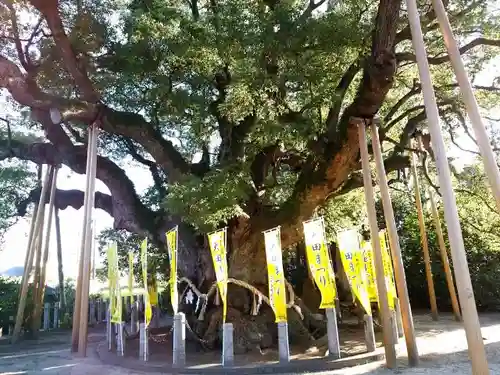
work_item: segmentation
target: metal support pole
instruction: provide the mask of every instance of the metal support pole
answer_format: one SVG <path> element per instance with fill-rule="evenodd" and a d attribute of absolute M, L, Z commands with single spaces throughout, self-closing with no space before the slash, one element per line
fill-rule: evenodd
<path fill-rule="evenodd" d="M 97 300 L 97 322 L 99 323 L 103 321 L 103 303 L 102 299 L 98 299 L 100 300 Z"/>
<path fill-rule="evenodd" d="M 49 330 L 50 326 L 50 303 L 45 303 L 44 305 L 43 316 L 43 328 L 45 331 Z"/>
<path fill-rule="evenodd" d="M 288 334 L 288 322 L 277 322 L 278 327 L 279 361 L 281 363 L 289 363 L 290 361 L 289 339 Z"/>
<path fill-rule="evenodd" d="M 383 277 L 376 277 L 377 288 L 379 297 L 379 302 L 382 324 L 383 338 L 386 360 L 386 366 L 391 369 L 397 368 L 395 344 L 391 324 L 391 311 L 388 304 L 387 287 L 384 276 L 384 268 L 382 252 L 379 240 L 379 233 L 377 221 L 371 173 L 369 162 L 369 158 L 364 121 L 360 120 L 358 126 L 359 141 L 363 173 L 364 190 L 368 216 L 370 226 L 371 242 L 374 256 L 375 274 Z"/>
<path fill-rule="evenodd" d="M 94 325 L 96 322 L 95 312 L 96 312 L 95 306 L 96 302 L 95 300 L 90 300 L 89 303 L 89 324 Z"/>
<path fill-rule="evenodd" d="M 111 322 L 111 313 L 109 309 L 107 309 L 106 312 L 106 335 L 108 346 L 108 350 L 111 351 L 114 349 L 115 345 L 115 336 L 113 332 L 113 325 Z"/>
<path fill-rule="evenodd" d="M 459 85 L 461 94 L 469 116 L 483 161 L 492 191 L 496 201 L 498 211 L 500 212 L 500 172 L 497 164 L 495 155 L 492 149 L 489 138 L 474 95 L 473 89 L 464 66 L 458 46 L 456 41 L 444 6 L 442 0 L 432 0 L 435 14 L 442 31 L 446 48 Z"/>
<path fill-rule="evenodd" d="M 173 325 L 174 323 L 173 336 L 173 367 L 177 368 L 181 368 L 185 366 L 186 355 L 185 350 L 185 328 L 186 324 L 185 317 L 184 313 L 178 313 L 174 315 Z"/>
<path fill-rule="evenodd" d="M 389 191 L 385 168 L 382 156 L 382 151 L 376 122 L 374 121 L 371 126 L 372 144 L 373 151 L 376 163 L 377 176 L 386 224 L 388 232 L 394 273 L 398 296 L 401 301 L 401 306 L 398 301 L 396 309 L 401 308 L 398 322 L 401 322 L 398 332 L 402 335 L 404 329 L 404 334 L 407 348 L 408 360 L 410 366 L 417 366 L 419 361 L 419 357 L 410 302 L 401 251 L 399 237 L 397 231 L 391 197 Z"/>
<path fill-rule="evenodd" d="M 61 303 L 60 302 L 56 302 L 54 305 L 53 322 L 53 328 L 55 329 L 59 328 L 59 311 Z"/>
<path fill-rule="evenodd" d="M 117 333 L 117 352 L 118 356 L 123 357 L 125 356 L 125 344 L 126 346 L 124 331 L 124 324 L 122 321 L 121 323 L 115 324 L 115 326 Z"/>
<path fill-rule="evenodd" d="M 333 359 L 337 359 L 341 358 L 339 337 L 336 310 L 335 308 L 326 308 L 325 312 L 327 320 L 327 326 L 328 348 L 328 356 Z"/>
<path fill-rule="evenodd" d="M 140 323 L 139 334 L 140 343 L 139 350 L 139 355 L 140 359 L 146 362 L 149 358 L 149 354 L 148 335 L 148 331 L 146 326 L 145 323 Z"/>
<path fill-rule="evenodd" d="M 417 7 L 415 0 L 406 0 L 413 44 L 415 51 L 422 88 L 429 128 L 431 135 L 440 185 L 443 196 L 445 219 L 448 229 L 451 250 L 459 296 L 463 314 L 463 319 L 472 366 L 472 374 L 481 375 L 489 374 L 489 370 L 472 286 L 459 219 L 455 196 L 453 190 L 444 141 L 441 132 L 438 109 L 432 83 Z"/>
<path fill-rule="evenodd" d="M 139 321 L 138 308 L 139 310 L 138 302 L 136 301 L 134 302 L 133 303 L 131 309 L 131 334 L 134 334 L 138 332 L 139 330 Z"/>
<path fill-rule="evenodd" d="M 230 367 L 234 365 L 234 356 L 233 333 L 233 323 L 223 323 L 223 344 L 222 359 L 222 363 L 223 367 Z"/>
<path fill-rule="evenodd" d="M 376 345 L 375 334 L 374 329 L 373 318 L 371 315 L 365 314 L 364 317 L 364 325 L 365 339 L 367 348 L 367 352 L 374 352 L 376 349 Z"/>

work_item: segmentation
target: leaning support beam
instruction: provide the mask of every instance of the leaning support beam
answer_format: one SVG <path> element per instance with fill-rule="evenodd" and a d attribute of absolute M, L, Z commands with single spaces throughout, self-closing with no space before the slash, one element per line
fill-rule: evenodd
<path fill-rule="evenodd" d="M 79 312 L 82 308 L 81 302 L 82 296 L 82 280 L 84 272 L 83 264 L 83 260 L 85 253 L 85 236 L 87 224 L 87 220 L 84 219 L 82 233 L 81 245 L 78 268 L 78 273 L 73 312 Z M 87 194 L 90 188 L 90 178 L 89 180 L 91 165 L 90 160 L 92 152 L 92 148 L 90 146 L 93 141 L 93 133 L 91 130 L 89 134 L 86 163 L 86 185 L 84 199 L 84 211 L 88 206 L 89 194 Z M 72 336 L 72 341 L 71 352 L 77 352 L 79 344 L 80 314 L 78 313 L 73 313 Z"/>
<path fill-rule="evenodd" d="M 448 255 L 440 220 L 436 204 L 435 196 L 432 190 L 429 190 L 429 197 L 432 215 L 436 231 L 436 233 L 440 250 L 441 259 L 445 273 L 447 285 L 454 314 L 456 320 L 461 322 L 461 314 L 452 273 L 449 262 Z M 423 150 L 421 138 L 417 138 L 418 150 Z M 425 163 L 425 159 L 421 161 Z M 428 167 L 425 164 L 424 167 Z"/>
<path fill-rule="evenodd" d="M 35 301 L 34 324 L 35 329 L 34 332 L 36 335 L 40 327 L 41 321 L 42 306 L 44 306 L 44 302 L 46 274 L 50 243 L 50 236 L 52 229 L 52 219 L 54 208 L 57 183 L 57 175 L 58 169 L 56 166 L 53 170 L 51 184 L 50 197 L 48 210 L 48 214 L 46 219 L 45 228 L 44 248 L 43 252 L 39 283 L 37 301 Z"/>
<path fill-rule="evenodd" d="M 376 275 L 384 275 L 384 269 L 382 251 L 378 240 L 379 234 L 375 206 L 374 196 L 367 144 L 365 126 L 364 120 L 358 119 L 358 127 L 359 141 L 362 165 L 363 173 L 364 191 L 370 228 L 371 240 L 374 256 L 375 271 Z M 376 279 L 382 323 L 383 337 L 387 367 L 393 369 L 397 367 L 396 358 L 396 352 L 391 319 L 391 311 L 388 303 L 387 288 L 384 277 L 377 277 Z"/>
<path fill-rule="evenodd" d="M 427 234 L 421 198 L 421 190 L 417 170 L 417 160 L 414 152 L 412 154 L 411 170 L 413 178 L 415 194 L 416 205 L 420 232 L 420 236 L 423 254 L 428 292 L 431 310 L 432 319 L 436 321 L 438 320 L 438 311 L 435 290 L 431 265 L 430 253 L 429 251 Z"/>
<path fill-rule="evenodd" d="M 64 276 L 62 258 L 62 245 L 60 224 L 59 211 L 56 206 L 55 209 L 54 217 L 55 223 L 56 240 L 57 248 L 58 273 L 59 290 L 60 306 L 63 313 L 66 312 L 66 299 L 64 281 Z"/>
<path fill-rule="evenodd" d="M 82 275 L 81 296 L 80 323 L 78 341 L 78 354 L 83 357 L 86 356 L 87 350 L 88 316 L 88 306 L 90 282 L 92 239 L 92 219 L 94 208 L 94 204 L 97 157 L 97 140 L 99 130 L 95 122 L 90 128 L 91 138 L 91 142 L 89 142 L 89 148 L 91 148 L 90 158 L 87 162 L 90 166 L 88 178 L 88 190 L 84 193 L 87 197 L 86 202 L 84 221 L 86 222 L 82 240 L 83 244 L 84 253 L 82 261 L 82 268 L 84 271 Z"/>
<path fill-rule="evenodd" d="M 31 314 L 31 327 L 32 335 L 36 338 L 38 334 L 40 323 L 37 316 L 39 311 L 42 309 L 40 300 L 40 296 L 41 288 L 40 282 L 42 263 L 43 231 L 45 227 L 45 212 L 46 206 L 44 203 L 41 215 L 42 215 L 42 222 L 35 235 L 36 239 L 34 245 L 35 260 L 34 269 L 32 299 L 33 308 Z M 51 166 L 50 171 L 50 178 L 49 187 L 51 185 L 54 170 Z"/>
<path fill-rule="evenodd" d="M 406 0 L 413 45 L 415 50 L 427 117 L 434 150 L 440 186 L 443 198 L 445 218 L 448 229 L 451 250 L 460 302 L 462 309 L 464 326 L 468 343 L 469 354 L 472 365 L 472 373 L 476 375 L 485 375 L 490 373 L 487 360 L 470 276 L 459 219 L 455 196 L 453 191 L 450 172 L 443 138 L 440 126 L 438 109 L 432 83 L 417 6 L 415 0 Z"/>
<path fill-rule="evenodd" d="M 500 172 L 497 164 L 495 155 L 492 149 L 488 135 L 480 113 L 478 104 L 474 95 L 472 87 L 463 63 L 459 49 L 456 41 L 444 6 L 442 0 L 432 0 L 437 20 L 440 25 L 444 38 L 444 42 L 450 57 L 451 64 L 454 70 L 468 115 L 474 131 L 479 149 L 482 156 L 485 169 L 487 175 L 496 201 L 498 211 L 500 212 Z"/>
<path fill-rule="evenodd" d="M 28 239 L 27 251 L 25 257 L 25 262 L 24 264 L 22 280 L 26 279 L 26 275 L 28 272 L 28 276 L 31 270 L 31 266 L 27 265 L 30 258 L 29 256 L 30 254 L 29 250 L 34 239 L 36 235 L 35 230 L 36 217 L 38 210 L 39 205 L 37 201 L 34 207 L 33 213 L 31 219 L 30 229 Z M 39 170 L 39 182 L 41 182 L 41 171 L 42 167 L 40 164 L 38 168 Z"/>
<path fill-rule="evenodd" d="M 27 253 L 27 260 L 25 263 L 26 267 L 23 273 L 23 277 L 21 286 L 21 290 L 16 318 L 12 339 L 13 344 L 18 340 L 24 317 L 28 288 L 28 282 L 33 265 L 35 245 L 36 245 L 37 234 L 41 234 L 41 229 L 44 217 L 45 197 L 50 184 L 50 179 L 52 167 L 49 166 L 43 183 L 36 214 L 34 214 L 34 218 L 35 222 L 33 230 L 33 234 L 30 239 L 31 240 L 28 244 Z"/>
<path fill-rule="evenodd" d="M 385 220 L 388 232 L 396 284 L 399 300 L 395 306 L 400 308 L 401 312 L 402 326 L 405 338 L 409 364 L 411 366 L 417 366 L 419 362 L 419 357 L 410 302 L 401 251 L 399 238 L 396 226 L 394 213 L 388 185 L 376 120 L 371 123 L 372 147 L 375 158 L 378 182 L 380 190 Z"/>
<path fill-rule="evenodd" d="M 443 233 L 441 228 L 441 224 L 433 192 L 430 192 L 430 198 L 431 208 L 439 244 L 442 262 L 446 277 L 447 285 L 449 292 L 453 310 L 456 321 L 461 321 L 461 316 L 460 309 L 454 283 L 453 277 L 450 266 L 445 242 Z"/>

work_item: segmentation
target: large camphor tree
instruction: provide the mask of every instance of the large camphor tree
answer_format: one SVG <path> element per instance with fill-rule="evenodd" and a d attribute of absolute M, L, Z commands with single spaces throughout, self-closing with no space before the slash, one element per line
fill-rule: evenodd
<path fill-rule="evenodd" d="M 280 225 L 284 250 L 302 241 L 302 223 L 329 201 L 362 186 L 357 124 L 369 124 L 376 115 L 381 119 L 380 131 L 388 174 L 409 167 L 408 144 L 416 129 L 424 127 L 426 119 L 404 3 L 400 0 L 128 0 L 0 0 L 0 86 L 6 97 L 5 112 L 28 114 L 14 117 L 0 142 L 0 160 L 15 159 L 41 164 L 63 164 L 76 173 L 85 174 L 87 127 L 96 122 L 101 129 L 96 177 L 108 187 L 111 194 L 96 193 L 96 206 L 114 217 L 114 229 L 149 237 L 159 253 L 165 254 L 165 230 L 180 225 L 179 273 L 193 281 L 204 293 L 215 279 L 204 233 L 228 225 L 228 259 L 230 276 L 267 291 L 267 276 L 262 231 Z M 446 4 L 472 78 L 498 54 L 500 24 L 493 0 L 449 0 Z M 458 91 L 430 1 L 418 1 L 445 133 L 453 137 L 468 129 Z M 138 195 L 122 161 L 126 154 L 149 170 L 154 183 L 144 196 Z M 245 289 L 231 285 L 229 291 L 230 315 L 244 327 L 251 297 Z M 289 310 L 292 339 L 312 340 L 307 330 L 316 323 L 298 298 L 306 318 L 302 322 L 294 310 Z M 237 334 L 261 345 L 274 317 L 263 309 L 259 323 L 252 323 L 258 335 L 247 334 L 245 328 L 236 328 Z M 82 207 L 83 192 L 57 190 L 57 207 Z M 498 82 L 493 76 L 490 83 L 476 87 L 480 103 L 486 108 L 493 104 Z M 25 214 L 28 201 L 37 201 L 38 188 L 21 198 L 19 214 Z M 24 136 L 27 127 L 43 131 L 44 139 Z"/>

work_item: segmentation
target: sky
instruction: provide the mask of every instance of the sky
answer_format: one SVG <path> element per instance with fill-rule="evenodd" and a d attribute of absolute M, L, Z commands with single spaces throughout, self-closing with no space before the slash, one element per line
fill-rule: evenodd
<path fill-rule="evenodd" d="M 83 226 L 84 209 L 77 210 L 70 208 L 59 211 L 63 254 L 63 265 L 65 277 L 76 278 L 79 253 L 81 244 L 81 234 Z M 0 271 L 17 266 L 23 266 L 27 245 L 30 226 L 30 217 L 26 216 L 13 226 L 6 234 L 3 248 L 0 252 Z M 68 168 L 63 166 L 58 173 L 57 184 L 57 189 L 76 189 L 85 190 L 85 175 L 75 174 Z M 128 175 L 134 183 L 139 194 L 152 184 L 152 178 L 146 169 L 135 166 L 131 161 L 126 170 Z M 49 285 L 57 282 L 57 251 L 54 224 L 53 219 L 50 239 L 49 258 L 47 266 L 47 281 Z M 96 233 L 113 226 L 113 219 L 104 211 L 96 209 L 93 216 L 96 228 Z M 109 189 L 100 181 L 96 179 L 96 191 L 109 194 Z M 96 265 L 100 265 L 101 259 L 97 256 Z M 98 253 L 96 245 L 96 253 Z"/>
<path fill-rule="evenodd" d="M 65 277 L 76 278 L 79 252 L 81 243 L 81 233 L 83 225 L 83 208 L 77 211 L 71 208 L 60 212 L 63 254 L 63 265 Z M 16 266 L 23 266 L 26 251 L 30 221 L 30 217 L 24 217 L 6 233 L 3 247 L 0 253 L 0 272 Z M 148 170 L 140 166 L 131 159 L 124 161 L 126 173 L 135 185 L 137 191 L 139 194 L 154 183 Z M 63 165 L 58 174 L 57 185 L 58 189 L 85 189 L 85 176 L 74 173 Z M 57 283 L 57 266 L 55 229 L 53 224 L 50 239 L 49 261 L 47 267 L 47 281 L 49 285 Z M 477 79 L 475 83 L 479 85 L 491 85 L 491 77 L 497 76 L 500 69 L 500 59 L 496 59 Z M 96 209 L 93 216 L 97 234 L 104 229 L 112 227 L 113 219 L 103 211 Z M 471 162 L 474 156 L 454 148 L 449 151 L 448 156 L 457 158 L 456 165 L 460 167 Z M 475 146 L 471 140 L 464 136 L 459 138 L 459 142 L 466 148 L 475 150 Z M 110 194 L 109 190 L 101 181 L 96 180 L 96 191 Z M 2 103 L 5 99 L 5 93 L 0 92 L 0 114 L 4 112 Z M 93 282 L 90 289 L 95 289 L 100 286 L 97 282 Z M 102 260 L 97 256 L 96 265 L 99 266 Z"/>

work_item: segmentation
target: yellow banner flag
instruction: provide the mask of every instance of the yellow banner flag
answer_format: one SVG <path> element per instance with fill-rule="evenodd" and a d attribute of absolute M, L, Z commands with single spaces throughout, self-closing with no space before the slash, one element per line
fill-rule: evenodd
<path fill-rule="evenodd" d="M 143 294 L 144 298 L 144 302 L 145 314 L 144 313 L 145 321 L 145 326 L 148 327 L 151 321 L 152 315 L 152 309 L 151 304 L 149 299 L 148 286 L 148 282 L 147 275 L 148 277 L 147 264 L 147 238 L 145 238 L 141 244 L 141 252 L 140 254 L 141 258 L 142 274 L 144 290 Z"/>
<path fill-rule="evenodd" d="M 151 284 L 148 285 L 148 292 L 150 304 L 153 306 L 157 306 L 158 304 L 158 293 L 156 277 L 152 276 Z"/>
<path fill-rule="evenodd" d="M 228 277 L 227 254 L 227 230 L 225 228 L 208 234 L 208 239 L 214 266 L 217 283 L 223 305 L 223 322 L 225 322 L 227 313 L 227 283 Z"/>
<path fill-rule="evenodd" d="M 274 311 L 277 323 L 287 321 L 287 315 L 286 296 L 285 281 L 282 261 L 281 238 L 280 227 L 275 228 L 264 232 L 265 247 L 268 270 L 269 298 Z"/>
<path fill-rule="evenodd" d="M 171 302 L 174 314 L 177 314 L 178 310 L 178 300 L 177 277 L 177 259 L 178 237 L 178 228 L 177 226 L 166 233 L 167 247 L 170 265 L 170 279 L 169 283 L 170 287 L 170 294 Z"/>
<path fill-rule="evenodd" d="M 365 272 L 363 261 L 363 255 L 360 246 L 358 233 L 355 229 L 351 229 L 340 232 L 337 236 L 342 263 L 350 284 L 352 290 L 354 294 L 358 299 L 367 314 L 371 316 L 371 307 L 367 287 L 367 279 Z"/>
<path fill-rule="evenodd" d="M 364 267 L 367 278 L 367 289 L 370 300 L 370 302 L 378 302 L 378 295 L 376 283 L 375 274 L 373 255 L 373 252 L 370 241 L 361 240 L 361 246 L 363 253 L 363 259 Z"/>
<path fill-rule="evenodd" d="M 334 308 L 336 293 L 335 277 L 328 250 L 325 237 L 324 224 L 322 217 L 321 218 L 303 222 L 307 261 L 312 275 L 320 291 L 322 299 L 321 300 L 320 308 Z"/>
<path fill-rule="evenodd" d="M 379 232 L 379 239 L 382 253 L 384 269 L 384 274 L 386 285 L 387 290 L 389 307 L 393 310 L 395 309 L 395 299 L 397 295 L 393 275 L 393 271 L 391 258 L 389 253 L 389 249 L 387 245 L 386 238 L 386 232 L 387 231 L 383 230 Z"/>
<path fill-rule="evenodd" d="M 118 263 L 117 246 L 115 242 L 107 249 L 108 263 L 108 271 L 109 289 L 110 307 L 111 323 L 122 323 L 122 303 L 121 292 L 119 282 L 119 272 Z"/>
<path fill-rule="evenodd" d="M 133 275 L 134 269 L 133 267 L 134 255 L 132 251 L 131 250 L 128 254 L 128 264 L 129 268 L 128 279 L 128 286 L 130 297 L 130 302 L 132 302 L 133 296 Z"/>

